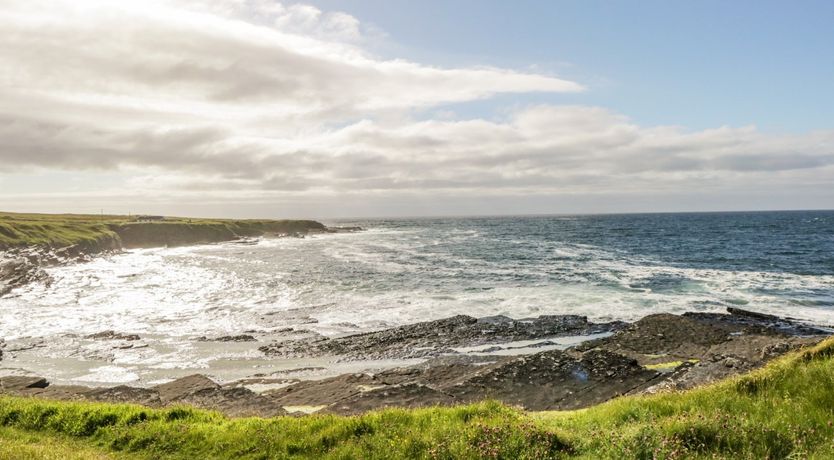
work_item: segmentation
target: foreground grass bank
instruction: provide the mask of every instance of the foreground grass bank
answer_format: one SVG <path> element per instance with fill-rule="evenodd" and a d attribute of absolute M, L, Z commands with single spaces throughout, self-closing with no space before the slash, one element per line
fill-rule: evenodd
<path fill-rule="evenodd" d="M 129 405 L 53 402 L 33 399 L 0 398 L 0 446 L 11 445 L 31 458 L 63 458 L 62 453 L 80 458 L 252 458 L 532 458 L 834 458 L 834 339 L 813 348 L 787 356 L 754 373 L 692 391 L 651 396 L 622 398 L 584 411 L 528 414 L 491 402 L 459 407 L 413 410 L 387 410 L 354 417 L 320 416 L 267 419 L 228 419 L 216 413 L 184 408 L 155 410 Z"/>
<path fill-rule="evenodd" d="M 324 226 L 318 222 L 307 220 L 254 220 L 200 219 L 168 217 L 160 221 L 147 222 L 130 216 L 108 215 L 40 214 L 0 213 L 0 249 L 27 246 L 67 247 L 76 245 L 92 249 L 109 249 L 115 247 L 144 247 L 225 241 L 239 237 L 258 236 L 269 233 L 281 233 L 306 232 L 310 230 L 323 230 Z"/>

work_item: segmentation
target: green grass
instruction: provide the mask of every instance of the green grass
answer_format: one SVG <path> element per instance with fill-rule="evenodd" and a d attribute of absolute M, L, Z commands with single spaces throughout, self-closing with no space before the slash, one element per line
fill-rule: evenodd
<path fill-rule="evenodd" d="M 0 399 L 0 441 L 5 442 L 21 433 L 28 433 L 37 451 L 48 455 L 49 446 L 65 450 L 71 441 L 91 453 L 128 454 L 136 458 L 233 458 L 254 459 L 277 458 L 530 458 L 733 458 L 834 458 L 834 338 L 813 348 L 787 356 L 751 374 L 687 392 L 622 398 L 583 411 L 526 413 L 492 402 L 449 408 L 380 411 L 353 417 L 324 416 L 229 419 L 216 413 L 185 408 L 154 410 L 137 406 L 60 402 L 5 397 Z"/>
<path fill-rule="evenodd" d="M 103 243 L 120 242 L 122 236 L 136 246 L 161 245 L 168 241 L 179 243 L 223 241 L 238 236 L 257 236 L 270 232 L 293 232 L 324 227 L 317 222 L 304 220 L 252 220 L 202 219 L 167 217 L 164 222 L 136 222 L 134 217 L 113 215 L 37 214 L 0 213 L 0 249 L 25 246 L 65 247 L 75 245 L 94 247 Z"/>
<path fill-rule="evenodd" d="M 88 460 L 133 459 L 138 457 L 129 454 L 108 452 L 86 445 L 78 440 L 61 436 L 46 436 L 17 429 L 2 427 L 0 431 L 0 460 L 42 459 L 47 460 Z"/>
<path fill-rule="evenodd" d="M 30 245 L 39 245 L 61 247 L 77 244 L 93 243 L 102 239 L 112 238 L 116 235 L 107 223 L 126 222 L 127 218 L 121 219 L 116 216 L 53 215 L 37 214 L 0 213 L 0 248 Z"/>

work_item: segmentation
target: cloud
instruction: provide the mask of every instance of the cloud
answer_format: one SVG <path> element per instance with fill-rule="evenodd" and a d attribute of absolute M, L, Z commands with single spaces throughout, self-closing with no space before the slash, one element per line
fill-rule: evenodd
<path fill-rule="evenodd" d="M 366 29 L 356 18 L 341 12 L 325 12 L 308 5 L 287 5 L 266 0 L 113 2 L 102 0 L 3 0 L 0 20 L 0 173 L 21 175 L 24 170 L 130 172 L 128 186 L 158 194 L 205 192 L 258 196 L 313 194 L 324 196 L 399 194 L 515 195 L 553 193 L 649 193 L 707 187 L 730 190 L 752 190 L 766 186 L 834 181 L 834 131 L 789 135 L 768 134 L 751 127 L 724 127 L 696 132 L 673 126 L 640 126 L 625 116 L 600 107 L 537 105 L 519 108 L 501 118 L 457 119 L 443 107 L 505 93 L 570 93 L 585 90 L 581 84 L 556 77 L 496 68 L 440 68 L 405 60 L 383 59 L 365 51 Z M 427 120 L 427 113 L 444 114 Z"/>

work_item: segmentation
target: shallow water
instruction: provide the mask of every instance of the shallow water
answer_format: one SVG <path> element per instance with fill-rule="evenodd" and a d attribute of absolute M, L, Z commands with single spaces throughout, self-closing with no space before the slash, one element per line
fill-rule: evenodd
<path fill-rule="evenodd" d="M 481 316 L 501 314 L 517 318 L 547 314 L 583 314 L 595 320 L 633 320 L 654 312 L 719 311 L 732 306 L 834 325 L 834 212 L 747 213 L 372 220 L 337 223 L 367 227 L 366 232 L 265 240 L 256 245 L 225 244 L 184 248 L 137 250 L 77 265 L 50 269 L 53 284 L 27 286 L 0 300 L 0 334 L 8 343 L 3 366 L 6 372 L 20 368 L 38 372 L 60 382 L 145 384 L 198 371 L 228 379 L 310 365 L 303 362 L 265 360 L 256 346 L 287 335 L 280 330 L 291 327 L 334 336 L 462 314 Z M 108 329 L 141 335 L 142 341 L 116 344 L 82 338 Z M 257 343 L 196 342 L 197 337 L 230 335 L 249 333 L 259 338 Z M 361 364 L 316 363 L 331 371 L 361 368 Z M 367 368 L 395 363 L 372 363 Z"/>

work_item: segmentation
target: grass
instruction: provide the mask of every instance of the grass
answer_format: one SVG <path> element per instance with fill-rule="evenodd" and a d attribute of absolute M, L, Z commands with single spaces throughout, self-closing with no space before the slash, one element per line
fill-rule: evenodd
<path fill-rule="evenodd" d="M 106 452 L 96 448 L 86 445 L 81 441 L 66 437 L 58 436 L 47 436 L 16 429 L 4 427 L 0 429 L 0 460 L 42 459 L 47 460 L 103 460 L 130 459 L 137 458 L 132 455 L 124 453 Z"/>
<path fill-rule="evenodd" d="M 238 236 L 258 236 L 270 232 L 293 232 L 324 227 L 317 222 L 302 220 L 254 220 L 200 219 L 168 217 L 162 222 L 137 222 L 135 217 L 114 215 L 38 214 L 0 213 L 0 249 L 25 246 L 39 246 L 62 247 L 77 245 L 92 247 L 112 242 L 119 243 L 123 237 L 137 246 L 162 244 L 169 241 L 176 243 L 223 241 Z"/>
<path fill-rule="evenodd" d="M 119 223 L 126 223 L 128 219 L 117 216 L 56 215 L 37 214 L 0 213 L 0 248 L 31 245 L 39 245 L 61 247 L 77 244 L 93 243 L 102 239 L 115 238 L 115 233 L 108 224 Z"/>
<path fill-rule="evenodd" d="M 50 449 L 71 449 L 81 455 L 129 455 L 133 458 L 231 458 L 254 459 L 281 458 L 387 459 L 392 458 L 497 458 L 507 459 L 572 458 L 730 458 L 834 458 L 834 338 L 817 346 L 782 358 L 753 373 L 687 392 L 623 398 L 581 411 L 527 413 L 493 402 L 458 407 L 411 410 L 391 409 L 352 417 L 324 416 L 229 419 L 216 413 L 186 408 L 156 410 L 129 405 L 59 402 L 7 397 L 0 399 L 0 441 L 21 448 L 20 433 L 28 434 L 35 458 L 53 458 Z"/>

